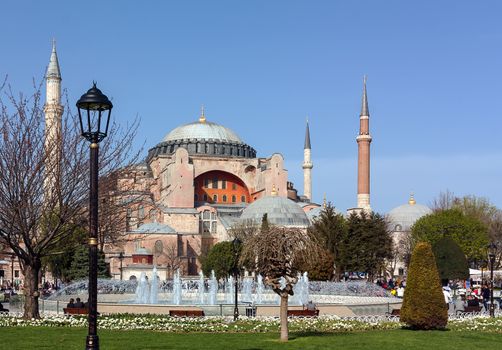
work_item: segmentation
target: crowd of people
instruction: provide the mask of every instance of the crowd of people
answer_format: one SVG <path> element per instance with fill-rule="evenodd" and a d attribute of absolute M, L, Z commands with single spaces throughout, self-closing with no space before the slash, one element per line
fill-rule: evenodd
<path fill-rule="evenodd" d="M 406 286 L 406 280 L 402 279 L 399 278 L 395 280 L 391 278 L 391 279 L 388 280 L 382 279 L 377 280 L 376 284 L 385 289 L 391 293 L 391 295 L 395 296 L 399 298 L 403 298 Z"/>

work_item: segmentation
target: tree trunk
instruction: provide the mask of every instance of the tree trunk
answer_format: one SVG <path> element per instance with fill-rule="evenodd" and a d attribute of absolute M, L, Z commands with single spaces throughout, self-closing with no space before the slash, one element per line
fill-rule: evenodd
<path fill-rule="evenodd" d="M 282 293 L 281 295 L 280 312 L 280 339 L 283 343 L 288 341 L 288 320 L 287 316 L 288 306 L 288 299 L 289 295 L 286 293 Z"/>
<path fill-rule="evenodd" d="M 41 268 L 41 264 L 39 260 L 36 260 L 33 264 L 24 264 L 24 295 L 25 299 L 24 310 L 23 318 L 28 319 L 36 318 L 36 319 L 40 318 L 39 309 L 39 292 L 38 288 L 39 284 L 39 273 Z"/>

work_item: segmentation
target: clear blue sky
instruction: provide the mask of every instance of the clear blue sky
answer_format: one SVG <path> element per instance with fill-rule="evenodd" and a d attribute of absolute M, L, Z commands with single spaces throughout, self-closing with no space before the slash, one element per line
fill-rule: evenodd
<path fill-rule="evenodd" d="M 115 116 L 125 122 L 139 115 L 142 121 L 139 139 L 145 140 L 147 149 L 158 143 L 171 128 L 197 119 L 201 103 L 205 105 L 207 119 L 233 129 L 263 157 L 278 151 L 284 155 L 291 179 L 302 194 L 302 160 L 305 117 L 310 116 L 313 153 L 313 191 L 315 200 L 322 201 L 323 193 L 341 210 L 356 205 L 356 141 L 363 74 L 367 74 L 372 142 L 372 206 L 382 213 L 407 201 L 409 193 L 414 190 L 418 203 L 428 204 L 441 191 L 448 189 L 459 195 L 470 194 L 486 197 L 502 208 L 502 150 L 500 145 L 502 56 L 501 1 L 230 1 L 15 1 L 1 2 L 2 41 L 0 59 L 0 75 L 8 74 L 10 83 L 15 90 L 29 91 L 32 79 L 41 79 L 49 59 L 51 39 L 56 38 L 64 85 L 72 102 L 89 88 L 94 78 L 103 92 L 113 98 Z"/>

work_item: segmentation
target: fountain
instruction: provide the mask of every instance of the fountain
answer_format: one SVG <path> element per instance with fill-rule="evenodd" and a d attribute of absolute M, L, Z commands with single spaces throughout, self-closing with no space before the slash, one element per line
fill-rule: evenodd
<path fill-rule="evenodd" d="M 180 272 L 178 268 L 175 272 L 173 281 L 172 298 L 172 303 L 175 305 L 180 305 L 182 301 L 182 287 L 181 283 Z"/>
<path fill-rule="evenodd" d="M 226 297 L 225 299 L 228 304 L 233 304 L 235 301 L 235 297 L 234 280 L 233 276 L 230 276 L 227 280 L 226 286 L 228 287 L 225 290 Z"/>
<path fill-rule="evenodd" d="M 145 272 L 142 272 L 140 276 L 140 280 L 136 289 L 136 293 L 135 303 L 140 303 L 144 304 L 148 303 L 149 300 L 150 288 Z"/>
<path fill-rule="evenodd" d="M 243 296 L 242 297 L 242 301 L 247 302 L 252 302 L 253 300 L 252 296 L 253 280 L 249 275 L 247 271 L 246 270 L 242 281 L 242 292 Z"/>
<path fill-rule="evenodd" d="M 203 305 L 204 303 L 204 297 L 205 285 L 204 276 L 202 271 L 199 272 L 198 289 L 198 301 L 200 305 Z"/>
<path fill-rule="evenodd" d="M 218 283 L 216 279 L 214 270 L 212 270 L 211 273 L 211 278 L 209 282 L 209 305 L 216 305 L 218 288 Z"/>
<path fill-rule="evenodd" d="M 257 278 L 256 295 L 256 300 L 255 300 L 257 304 L 261 304 L 262 302 L 262 298 L 265 286 L 264 286 L 263 282 L 263 278 L 261 274 L 258 274 Z"/>

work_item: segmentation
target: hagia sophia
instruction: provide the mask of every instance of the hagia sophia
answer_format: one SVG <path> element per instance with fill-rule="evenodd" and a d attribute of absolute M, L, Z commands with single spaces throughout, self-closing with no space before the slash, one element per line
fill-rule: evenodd
<path fill-rule="evenodd" d="M 202 110 L 199 117 L 167 132 L 164 138 L 149 150 L 143 162 L 138 164 L 119 180 L 119 185 L 147 193 L 146 200 L 133 204 L 127 209 L 125 241 L 117 245 L 105 244 L 105 251 L 113 279 L 137 279 L 142 272 L 149 274 L 155 264 L 162 280 L 171 277 L 174 268 L 180 268 L 182 275 L 197 275 L 200 269 L 198 257 L 218 242 L 230 239 L 229 231 L 236 225 L 252 223 L 259 224 L 265 212 L 271 224 L 304 228 L 308 227 L 323 208 L 323 204 L 315 203 L 312 197 L 312 151 L 309 125 L 307 121 L 304 143 L 304 161 L 301 165 L 304 174 L 303 195 L 288 179 L 288 172 L 284 165 L 284 157 L 278 152 L 265 157 L 258 156 L 254 145 L 249 145 L 234 131 L 217 123 Z M 371 211 L 370 198 L 370 147 L 372 140 L 369 124 L 370 117 L 366 87 L 366 79 L 364 79 L 361 110 L 359 118 L 359 131 L 356 136 L 358 148 L 357 206 L 346 211 Z M 418 218 L 431 212 L 428 207 L 416 203 L 412 195 L 408 203 L 399 206 L 388 213 L 389 227 L 397 245 L 410 231 L 410 227 Z M 61 75 L 56 49 L 54 44 L 46 76 L 46 123 L 52 123 L 62 115 L 61 96 Z M 10 256 L 0 253 L 0 277 L 6 279 L 22 279 L 18 263 L 12 270 Z M 397 262 L 395 275 L 405 275 L 404 262 Z"/>

